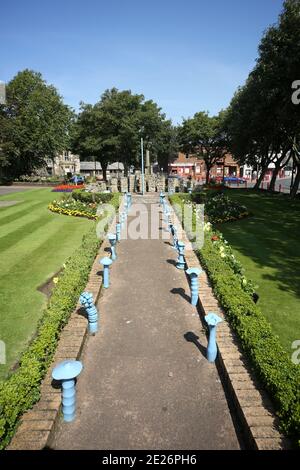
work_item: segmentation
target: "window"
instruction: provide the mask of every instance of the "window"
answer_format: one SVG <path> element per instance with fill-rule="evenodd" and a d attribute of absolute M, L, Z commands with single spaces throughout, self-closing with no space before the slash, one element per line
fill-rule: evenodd
<path fill-rule="evenodd" d="M 185 168 L 185 174 L 189 174 L 189 168 Z"/>
<path fill-rule="evenodd" d="M 222 168 L 221 167 L 217 167 L 217 175 L 223 174 L 222 173 Z"/>

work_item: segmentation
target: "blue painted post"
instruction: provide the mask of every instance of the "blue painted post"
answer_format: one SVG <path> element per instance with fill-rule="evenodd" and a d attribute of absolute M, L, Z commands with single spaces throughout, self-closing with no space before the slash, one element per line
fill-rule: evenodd
<path fill-rule="evenodd" d="M 62 382 L 62 408 L 64 420 L 65 422 L 69 422 L 73 421 L 75 417 L 76 401 L 75 379 L 80 373 L 83 367 L 82 363 L 80 361 L 70 360 L 65 360 L 60 363 L 54 368 L 52 372 L 52 376 L 54 380 Z"/>
<path fill-rule="evenodd" d="M 219 323 L 223 321 L 219 316 L 214 313 L 210 312 L 209 314 L 205 316 L 205 320 L 208 325 L 209 329 L 209 337 L 207 351 L 207 357 L 208 361 L 213 363 L 216 359 L 217 355 L 216 332 L 216 328 Z"/>
<path fill-rule="evenodd" d="M 130 193 L 128 193 L 128 196 L 129 208 L 132 206 L 132 194 Z"/>
<path fill-rule="evenodd" d="M 121 230 L 123 228 L 125 220 L 125 214 L 122 212 L 120 215 Z"/>
<path fill-rule="evenodd" d="M 160 195 L 160 205 L 162 206 L 164 199 L 165 195 L 161 190 Z"/>
<path fill-rule="evenodd" d="M 122 224 L 118 223 L 116 225 L 116 238 L 117 242 L 120 242 L 121 238 L 121 225 Z"/>
<path fill-rule="evenodd" d="M 178 245 L 177 247 L 178 241 L 177 233 L 177 229 L 173 224 L 171 231 L 173 238 L 173 248 L 177 250 L 178 250 Z"/>
<path fill-rule="evenodd" d="M 189 275 L 191 284 L 191 305 L 196 306 L 198 302 L 198 297 L 199 285 L 198 278 L 199 276 L 202 272 L 202 270 L 198 268 L 191 268 L 185 271 Z"/>
<path fill-rule="evenodd" d="M 188 192 L 190 196 L 192 193 L 192 188 L 188 188 Z"/>
<path fill-rule="evenodd" d="M 131 206 L 131 193 L 127 193 L 126 197 L 127 201 L 127 205 L 129 209 Z"/>
<path fill-rule="evenodd" d="M 116 235 L 111 233 L 110 232 L 107 236 L 111 246 L 111 257 L 112 261 L 115 261 L 117 258 L 115 246 L 116 244 Z"/>
<path fill-rule="evenodd" d="M 93 296 L 91 293 L 87 292 L 83 292 L 80 296 L 80 304 L 85 308 L 88 315 L 89 329 L 89 333 L 91 334 L 95 334 L 98 330 L 98 312 L 96 307 L 95 306 Z"/>
<path fill-rule="evenodd" d="M 105 288 L 109 288 L 109 267 L 112 263 L 112 261 L 110 258 L 106 257 L 105 257 L 100 260 L 100 264 L 104 265 L 103 266 L 103 287 Z"/>
<path fill-rule="evenodd" d="M 181 241 L 177 243 L 179 255 L 177 261 L 176 267 L 179 269 L 184 270 L 185 268 L 185 263 L 184 254 L 185 244 Z"/>

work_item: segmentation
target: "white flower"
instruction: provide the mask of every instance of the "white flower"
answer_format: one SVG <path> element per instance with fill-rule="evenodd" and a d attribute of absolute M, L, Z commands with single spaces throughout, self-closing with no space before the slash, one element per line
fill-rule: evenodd
<path fill-rule="evenodd" d="M 226 255 L 223 251 L 221 254 L 221 258 L 225 258 L 226 256 Z"/>
<path fill-rule="evenodd" d="M 247 284 L 247 280 L 244 278 L 243 277 L 242 284 L 244 286 L 248 285 Z"/>
<path fill-rule="evenodd" d="M 219 249 L 220 253 L 223 253 L 225 250 L 226 249 L 222 246 L 221 245 Z"/>

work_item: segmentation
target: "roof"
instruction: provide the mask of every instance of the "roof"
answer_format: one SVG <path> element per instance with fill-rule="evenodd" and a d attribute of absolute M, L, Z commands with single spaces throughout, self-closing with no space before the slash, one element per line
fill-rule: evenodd
<path fill-rule="evenodd" d="M 92 161 L 81 161 L 80 164 L 80 170 L 101 170 L 102 168 L 101 163 L 97 161 L 96 162 Z M 108 165 L 108 170 L 117 170 L 119 169 L 120 171 L 124 170 L 124 166 L 123 163 L 119 162 L 115 162 L 113 163 Z"/>

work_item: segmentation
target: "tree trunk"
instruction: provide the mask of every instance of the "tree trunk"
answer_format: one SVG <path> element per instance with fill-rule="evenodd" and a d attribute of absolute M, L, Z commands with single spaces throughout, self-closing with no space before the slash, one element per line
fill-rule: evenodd
<path fill-rule="evenodd" d="M 127 162 L 122 163 L 124 164 L 124 176 L 127 177 L 128 177 L 128 166 Z"/>
<path fill-rule="evenodd" d="M 263 168 L 259 177 L 258 178 L 256 183 L 253 188 L 255 190 L 259 189 L 264 177 L 268 167 L 267 166 Z"/>
<path fill-rule="evenodd" d="M 275 186 L 277 177 L 279 172 L 281 168 L 280 162 L 277 163 L 279 164 L 275 164 L 275 168 L 273 172 L 272 176 L 268 190 L 272 192 L 275 191 Z"/>
<path fill-rule="evenodd" d="M 103 179 L 106 183 L 107 179 L 107 168 L 108 164 L 106 163 L 101 162 L 102 169 Z"/>
<path fill-rule="evenodd" d="M 210 173 L 211 167 L 208 167 L 206 164 L 206 185 L 210 184 L 209 183 L 210 177 Z"/>
<path fill-rule="evenodd" d="M 290 192 L 290 196 L 291 198 L 295 198 L 297 194 L 298 188 L 299 190 L 300 178 L 300 165 L 297 165 L 297 173 L 292 187 Z"/>

